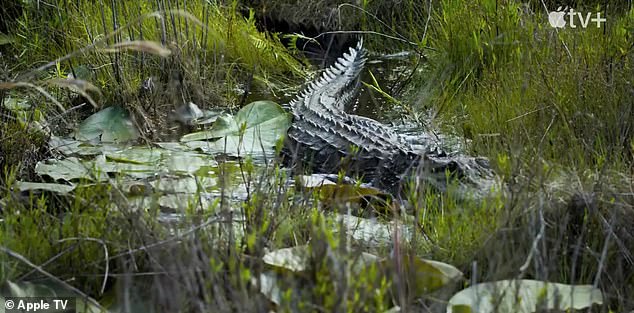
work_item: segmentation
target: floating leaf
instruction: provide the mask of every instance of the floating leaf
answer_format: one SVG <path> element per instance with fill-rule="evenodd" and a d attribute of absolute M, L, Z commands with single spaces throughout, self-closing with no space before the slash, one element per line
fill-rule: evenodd
<path fill-rule="evenodd" d="M 129 202 L 133 207 L 141 209 L 144 208 L 149 208 L 151 204 L 156 202 L 162 209 L 168 209 L 168 211 L 177 212 L 183 212 L 189 208 L 197 208 L 207 209 L 215 207 L 215 200 L 207 196 L 184 193 L 178 194 L 170 194 L 161 196 L 157 199 L 152 196 L 130 197 Z M 140 185 L 145 190 L 145 185 Z M 140 186 L 138 185 L 131 185 L 134 186 Z"/>
<path fill-rule="evenodd" d="M 59 180 L 62 179 L 68 181 L 76 179 L 85 179 L 102 181 L 107 179 L 108 177 L 105 173 L 98 171 L 94 171 L 94 165 L 90 162 L 83 163 L 78 159 L 74 157 L 72 157 L 62 160 L 50 159 L 45 161 L 41 161 L 36 164 L 35 171 L 39 175 L 45 175 L 50 177 L 55 180 Z"/>
<path fill-rule="evenodd" d="M 223 137 L 233 135 L 239 135 L 240 130 L 238 122 L 234 118 L 234 117 L 228 114 L 223 114 L 217 118 L 211 130 L 203 131 L 184 135 L 180 141 L 185 142 L 203 140 L 222 138 Z"/>
<path fill-rule="evenodd" d="M 164 149 L 172 151 L 188 151 L 192 150 L 191 148 L 181 143 L 177 142 L 158 142 L 154 144 Z"/>
<path fill-rule="evenodd" d="M 16 182 L 16 186 L 17 185 L 20 191 L 42 190 L 54 192 L 60 194 L 66 194 L 74 190 L 76 186 L 74 185 L 59 184 L 53 183 L 49 183 L 27 182 Z"/>
<path fill-rule="evenodd" d="M 302 175 L 298 176 L 296 181 L 304 188 L 318 188 L 324 185 L 336 185 L 336 183 L 330 180 L 328 175 L 318 174 L 311 175 Z"/>
<path fill-rule="evenodd" d="M 208 151 L 218 151 L 233 155 L 240 155 L 259 154 L 273 151 L 278 140 L 285 136 L 287 130 L 290 125 L 290 119 L 288 115 L 280 106 L 273 102 L 269 101 L 256 101 L 244 107 L 233 117 L 226 115 L 218 117 L 211 130 L 193 133 L 183 136 L 181 141 L 188 142 L 212 139 L 219 139 L 212 143 L 208 143 Z M 205 149 L 199 144 L 199 148 Z"/>
<path fill-rule="evenodd" d="M 414 257 L 404 257 L 402 261 L 406 270 L 408 283 L 411 289 L 410 293 L 414 296 L 417 297 L 430 293 L 448 285 L 448 284 L 457 282 L 463 277 L 463 273 L 453 266 L 446 263 Z"/>
<path fill-rule="evenodd" d="M 212 157 L 190 152 L 168 152 L 163 155 L 165 156 L 161 165 L 170 172 L 177 173 L 191 173 L 189 174 L 197 173 L 202 168 L 212 166 L 217 166 L 217 162 Z"/>
<path fill-rule="evenodd" d="M 124 175 L 141 179 L 148 178 L 154 176 L 158 168 L 154 165 L 148 164 L 144 164 L 121 162 L 113 162 L 107 161 L 104 154 L 97 156 L 94 162 L 95 168 L 104 173 L 110 173 Z"/>
<path fill-rule="evenodd" d="M 105 152 L 106 158 L 114 161 L 126 163 L 139 164 L 156 164 L 161 158 L 164 150 L 158 148 L 136 147 L 129 147 L 117 151 L 113 151 Z"/>
<path fill-rule="evenodd" d="M 81 142 L 72 139 L 68 139 L 55 136 L 51 136 L 49 140 L 49 149 L 57 151 L 67 156 L 77 153 L 83 149 L 80 146 Z"/>
<path fill-rule="evenodd" d="M 504 312 L 531 313 L 530 312 L 559 310 L 563 311 L 584 309 L 596 304 L 603 304 L 603 297 L 600 290 L 590 285 L 570 285 L 532 280 L 503 280 L 492 282 L 482 283 L 472 286 L 457 293 L 450 299 L 447 308 L 447 313 L 454 313 L 471 312 L 475 313 Z"/>
<path fill-rule="evenodd" d="M 310 257 L 310 250 L 308 246 L 304 245 L 294 247 L 279 249 L 268 253 L 264 255 L 263 260 L 266 264 L 293 272 L 301 272 L 308 269 Z"/>
<path fill-rule="evenodd" d="M 271 271 L 265 271 L 260 274 L 260 279 L 259 284 L 260 288 L 260 292 L 264 295 L 273 303 L 277 305 L 281 305 L 282 294 L 280 289 L 278 277 L 278 273 Z M 252 284 L 257 286 L 257 282 L 255 278 L 252 278 Z"/>
<path fill-rule="evenodd" d="M 374 248 L 388 247 L 393 244 L 395 230 L 398 224 L 400 228 L 400 236 L 404 241 L 409 242 L 411 238 L 411 233 L 407 227 L 401 224 L 394 222 L 383 222 L 376 219 L 370 219 L 362 218 L 351 215 L 345 215 L 335 214 L 336 221 L 342 223 L 345 229 L 355 242 L 365 247 Z"/>
<path fill-rule="evenodd" d="M 139 135 L 136 128 L 129 117 L 127 112 L 121 107 L 117 106 L 113 106 L 104 109 L 92 115 L 82 122 L 75 134 L 75 138 L 79 140 L 86 141 L 119 142 L 123 142 L 136 139 Z"/>
<path fill-rule="evenodd" d="M 149 183 L 154 187 L 156 191 L 168 193 L 193 193 L 209 191 L 212 188 L 216 186 L 216 179 L 209 177 L 186 177 L 182 178 L 162 178 L 158 180 Z"/>

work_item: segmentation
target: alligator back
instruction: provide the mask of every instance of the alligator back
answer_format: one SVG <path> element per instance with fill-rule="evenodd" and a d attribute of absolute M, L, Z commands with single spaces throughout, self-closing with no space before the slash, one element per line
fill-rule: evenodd
<path fill-rule="evenodd" d="M 297 172 L 339 173 L 343 171 L 348 176 L 356 177 L 381 189 L 396 194 L 402 193 L 404 178 L 412 176 L 422 179 L 440 190 L 444 190 L 447 182 L 447 172 L 458 178 L 466 177 L 489 176 L 492 172 L 476 158 L 449 156 L 438 150 L 422 152 L 414 150 L 409 142 L 405 138 L 388 127 L 372 119 L 345 113 L 344 108 L 356 100 L 359 88 L 359 77 L 366 60 L 366 53 L 360 40 L 356 47 L 352 48 L 322 73 L 320 77 L 308 85 L 290 104 L 294 120 L 288 133 L 283 152 L 285 161 Z"/>
<path fill-rule="evenodd" d="M 385 126 L 375 120 L 345 113 L 343 109 L 355 100 L 359 89 L 359 77 L 366 60 L 361 40 L 355 48 L 351 48 L 332 66 L 326 69 L 320 77 L 306 87 L 290 104 L 294 118 L 293 123 L 289 131 L 285 153 L 286 158 L 295 161 L 293 166 L 310 172 L 333 173 L 344 171 L 350 176 L 356 176 L 383 189 L 391 189 L 400 180 L 399 176 L 414 165 L 418 157 L 402 138 Z"/>

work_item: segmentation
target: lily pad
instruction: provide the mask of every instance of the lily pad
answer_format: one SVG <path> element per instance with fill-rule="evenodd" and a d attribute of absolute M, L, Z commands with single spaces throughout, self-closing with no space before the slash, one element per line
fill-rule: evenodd
<path fill-rule="evenodd" d="M 379 196 L 388 197 L 390 196 L 378 189 L 364 184 L 359 185 L 352 179 L 345 176 L 342 183 L 336 183 L 332 181 L 337 179 L 336 175 L 328 174 L 313 174 L 311 175 L 306 175 L 298 176 L 297 183 L 303 188 L 311 190 L 317 190 L 319 194 L 320 200 L 327 203 L 344 201 L 349 202 L 358 202 L 361 200 Z"/>
<path fill-rule="evenodd" d="M 178 194 L 170 194 L 161 196 L 157 198 L 150 196 L 133 197 L 129 199 L 129 203 L 135 208 L 140 209 L 149 207 L 152 203 L 157 202 L 160 207 L 165 211 L 178 212 L 183 212 L 189 208 L 200 208 L 205 209 L 214 208 L 215 204 L 214 199 L 212 199 L 203 195 L 187 194 L 182 193 Z"/>
<path fill-rule="evenodd" d="M 85 179 L 101 181 L 105 180 L 109 177 L 105 173 L 95 169 L 93 162 L 83 162 L 75 157 L 69 157 L 69 158 L 62 160 L 51 159 L 38 162 L 35 167 L 35 172 L 39 175 L 45 175 L 50 177 L 55 180 L 59 180 L 62 179 L 68 181 L 79 179 Z"/>
<path fill-rule="evenodd" d="M 281 289 L 279 285 L 278 273 L 271 271 L 265 271 L 260 274 L 259 280 L 260 292 L 264 295 L 273 303 L 277 305 L 281 304 L 282 297 L 282 293 Z M 259 285 L 254 276 L 252 280 L 252 285 Z"/>
<path fill-rule="evenodd" d="M 156 145 L 164 149 L 171 151 L 189 151 L 192 149 L 181 143 L 177 142 L 157 142 Z"/>
<path fill-rule="evenodd" d="M 21 192 L 23 191 L 42 190 L 54 192 L 60 194 L 66 194 L 74 190 L 76 186 L 74 185 L 59 184 L 53 183 L 49 183 L 27 182 L 15 182 Z"/>
<path fill-rule="evenodd" d="M 178 178 L 167 177 L 151 182 L 150 183 L 155 190 L 156 191 L 167 193 L 187 193 L 191 194 L 199 192 L 205 192 L 216 186 L 216 179 L 209 177 L 190 177 Z"/>
<path fill-rule="evenodd" d="M 188 134 L 182 137 L 181 141 L 186 142 L 217 139 L 214 143 L 209 145 L 209 149 L 235 155 L 245 154 L 246 155 L 263 153 L 263 151 L 272 151 L 278 140 L 284 137 L 291 121 L 289 115 L 277 104 L 271 101 L 257 101 L 247 105 L 243 108 L 233 117 L 229 115 L 223 115 L 217 118 L 211 130 Z"/>
<path fill-rule="evenodd" d="M 161 159 L 162 153 L 163 150 L 158 148 L 136 147 L 130 147 L 122 150 L 105 152 L 106 158 L 119 162 L 137 164 L 154 164 Z"/>
<path fill-rule="evenodd" d="M 139 135 L 138 131 L 124 108 L 117 106 L 113 106 L 104 109 L 92 115 L 82 122 L 75 134 L 75 138 L 83 141 L 120 142 L 124 142 L 137 139 Z"/>
<path fill-rule="evenodd" d="M 424 259 L 416 257 L 407 257 L 402 259 L 407 272 L 408 285 L 411 287 L 411 294 L 416 297 L 431 293 L 453 283 L 460 281 L 463 276 L 462 272 L 452 265 L 437 261 Z"/>
<path fill-rule="evenodd" d="M 49 143 L 49 149 L 57 151 L 67 156 L 77 153 L 83 149 L 80 146 L 81 142 L 73 139 L 63 138 L 55 136 L 51 136 Z"/>
<path fill-rule="evenodd" d="M 402 224 L 391 222 L 383 222 L 376 219 L 370 219 L 358 217 L 351 215 L 334 214 L 337 222 L 341 222 L 347 232 L 356 243 L 364 247 L 371 248 L 375 248 L 390 247 L 393 243 L 394 235 L 397 225 L 400 227 L 400 236 L 404 241 L 409 242 L 412 236 L 410 230 Z"/>
<path fill-rule="evenodd" d="M 189 174 L 197 173 L 202 168 L 212 166 L 217 166 L 217 162 L 212 158 L 208 156 L 190 152 L 168 152 L 164 154 L 164 159 L 162 162 L 162 167 L 166 168 L 168 171 L 176 173 L 191 173 Z"/>
<path fill-rule="evenodd" d="M 137 164 L 131 163 L 113 162 L 105 161 L 105 158 L 99 157 L 95 163 L 98 170 L 104 173 L 110 173 L 130 176 L 131 177 L 142 179 L 154 176 L 158 170 L 155 166 L 146 164 Z"/>
<path fill-rule="evenodd" d="M 265 254 L 263 258 L 263 262 L 271 266 L 287 270 L 293 272 L 301 272 L 307 270 L 309 266 L 310 254 L 309 246 L 303 245 L 294 247 L 279 249 Z"/>
<path fill-rule="evenodd" d="M 595 304 L 603 304 L 603 297 L 601 291 L 590 285 L 570 285 L 533 280 L 504 280 L 500 281 L 482 283 L 472 286 L 457 293 L 450 299 L 447 308 L 448 313 L 476 312 L 480 313 L 497 312 L 509 312 L 526 313 L 556 310 L 567 311 L 572 309 L 577 310 L 585 309 Z"/>

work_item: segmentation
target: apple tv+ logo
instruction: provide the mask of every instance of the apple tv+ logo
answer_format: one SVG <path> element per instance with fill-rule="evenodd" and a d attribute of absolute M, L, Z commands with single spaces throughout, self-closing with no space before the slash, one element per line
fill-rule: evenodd
<path fill-rule="evenodd" d="M 601 28 L 602 24 L 606 22 L 606 18 L 602 17 L 600 11 L 594 14 L 589 12 L 584 16 L 581 12 L 576 12 L 572 8 L 567 12 L 568 6 L 563 10 L 561 6 L 555 11 L 549 12 L 548 16 L 548 20 L 550 25 L 555 28 L 565 28 L 567 25 L 571 28 L 576 28 L 579 26 L 582 28 L 587 28 L 591 22 L 596 25 L 597 28 Z M 579 23 L 580 24 L 576 24 L 577 18 Z"/>

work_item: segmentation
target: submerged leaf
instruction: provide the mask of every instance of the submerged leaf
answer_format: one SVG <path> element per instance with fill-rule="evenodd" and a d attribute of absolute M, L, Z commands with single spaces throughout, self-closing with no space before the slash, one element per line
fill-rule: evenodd
<path fill-rule="evenodd" d="M 493 282 L 481 283 L 460 291 L 451 298 L 447 307 L 447 312 L 476 312 L 480 313 L 499 312 L 510 312 L 525 313 L 558 310 L 567 311 L 572 309 L 577 310 L 585 309 L 595 304 L 603 304 L 603 297 L 601 291 L 590 285 L 570 285 L 532 280 L 503 280 Z"/>

